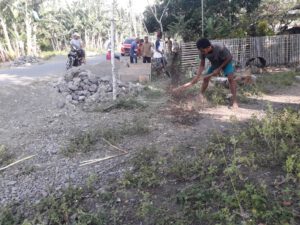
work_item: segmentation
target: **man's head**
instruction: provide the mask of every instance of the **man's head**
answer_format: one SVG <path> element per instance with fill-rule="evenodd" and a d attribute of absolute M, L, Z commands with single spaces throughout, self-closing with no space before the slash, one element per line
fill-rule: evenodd
<path fill-rule="evenodd" d="M 79 33 L 75 32 L 73 35 L 74 40 L 75 39 L 79 39 L 80 37 Z"/>
<path fill-rule="evenodd" d="M 212 48 L 211 42 L 207 39 L 206 38 L 203 38 L 199 39 L 196 43 L 196 45 L 198 49 L 201 53 L 202 54 L 206 55 L 207 54 L 210 52 L 211 52 Z"/>
<path fill-rule="evenodd" d="M 162 37 L 162 33 L 163 32 L 159 31 L 157 33 L 157 39 L 161 39 Z"/>
<path fill-rule="evenodd" d="M 146 36 L 144 37 L 145 43 L 148 43 L 148 36 Z"/>

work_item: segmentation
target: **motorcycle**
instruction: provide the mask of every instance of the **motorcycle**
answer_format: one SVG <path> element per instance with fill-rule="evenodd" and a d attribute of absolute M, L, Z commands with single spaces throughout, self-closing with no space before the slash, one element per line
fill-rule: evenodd
<path fill-rule="evenodd" d="M 76 67 L 81 65 L 83 60 L 81 49 L 76 48 L 75 46 L 71 46 L 71 50 L 68 54 L 68 60 L 67 58 L 66 68 L 67 70 L 73 67 Z"/>

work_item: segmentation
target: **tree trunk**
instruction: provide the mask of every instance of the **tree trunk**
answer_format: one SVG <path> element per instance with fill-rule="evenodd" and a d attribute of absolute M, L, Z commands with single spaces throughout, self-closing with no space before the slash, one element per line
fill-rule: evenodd
<path fill-rule="evenodd" d="M 12 47 L 10 39 L 7 28 L 6 24 L 3 18 L 1 17 L 0 16 L 0 21 L 3 31 L 6 44 L 10 55 L 13 56 L 14 56 L 14 52 Z"/>
<path fill-rule="evenodd" d="M 25 21 L 26 33 L 26 45 L 27 55 L 31 55 L 32 53 L 32 34 L 31 19 L 27 13 L 26 11 Z"/>
<path fill-rule="evenodd" d="M 37 29 L 37 24 L 33 24 L 32 29 L 32 52 L 34 56 L 37 56 L 38 54 L 37 37 L 36 38 Z"/>
<path fill-rule="evenodd" d="M 0 58 L 2 62 L 5 62 L 7 57 L 6 56 L 6 52 L 2 45 L 1 46 L 1 41 L 0 43 Z"/>
<path fill-rule="evenodd" d="M 25 21 L 26 37 L 26 47 L 27 55 L 31 55 L 32 53 L 32 34 L 31 19 L 30 14 L 28 12 L 28 5 L 26 0 L 25 3 Z"/>
<path fill-rule="evenodd" d="M 15 23 L 13 23 L 12 27 L 13 25 L 14 34 L 16 38 L 15 43 L 16 41 L 16 49 L 17 55 L 18 57 L 22 55 L 24 55 L 24 45 L 21 40 L 19 33 L 17 29 L 17 27 Z"/>

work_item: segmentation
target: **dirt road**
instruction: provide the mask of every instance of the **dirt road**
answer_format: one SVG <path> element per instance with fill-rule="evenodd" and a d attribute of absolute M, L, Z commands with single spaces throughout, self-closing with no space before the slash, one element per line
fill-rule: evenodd
<path fill-rule="evenodd" d="M 65 72 L 66 56 L 56 56 L 47 61 L 43 61 L 40 63 L 27 66 L 15 67 L 3 69 L 0 69 L 0 85 L 7 84 L 17 84 L 22 85 L 27 84 L 33 81 L 52 78 L 60 76 Z M 97 55 L 95 56 L 87 56 L 87 64 L 88 66 L 97 64 L 105 61 L 105 55 Z"/>

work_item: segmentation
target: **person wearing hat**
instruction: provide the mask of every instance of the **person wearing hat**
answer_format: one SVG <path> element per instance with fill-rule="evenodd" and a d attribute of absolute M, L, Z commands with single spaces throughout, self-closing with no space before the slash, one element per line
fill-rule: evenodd
<path fill-rule="evenodd" d="M 80 53 L 83 60 L 83 63 L 87 62 L 85 60 L 85 52 L 83 48 L 83 43 L 80 37 L 79 33 L 75 32 L 72 36 L 72 38 L 70 42 L 71 46 L 73 46 L 77 49 L 78 49 Z"/>

